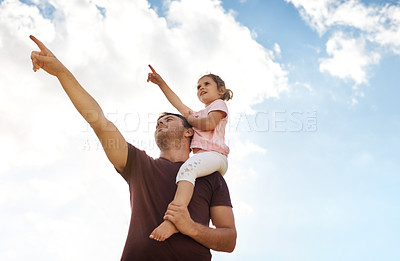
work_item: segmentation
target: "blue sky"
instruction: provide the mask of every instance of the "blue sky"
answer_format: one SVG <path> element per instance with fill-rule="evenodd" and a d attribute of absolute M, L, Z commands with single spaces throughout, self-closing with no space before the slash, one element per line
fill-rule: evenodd
<path fill-rule="evenodd" d="M 175 88 L 185 101 L 200 108 L 194 94 L 188 90 L 203 72 L 212 71 L 221 75 L 236 94 L 230 104 L 231 116 L 227 137 L 231 149 L 230 168 L 225 177 L 230 188 L 238 232 L 237 249 L 231 254 L 213 252 L 214 260 L 398 260 L 400 256 L 400 218 L 399 187 L 400 109 L 397 100 L 400 95 L 398 69 L 400 65 L 400 6 L 398 1 L 310 1 L 304 0 L 190 1 L 123 1 L 111 4 L 107 1 L 83 1 L 79 3 L 64 1 L 4 1 L 0 2 L 0 58 L 3 69 L 0 73 L 0 141 L 3 145 L 0 152 L 4 162 L 0 168 L 0 210 L 4 217 L 0 224 L 0 260 L 87 260 L 96 252 L 96 260 L 115 260 L 120 257 L 129 221 L 129 200 L 124 182 L 117 176 L 97 145 L 95 136 L 72 107 L 56 80 L 41 72 L 31 73 L 29 54 L 35 47 L 28 39 L 28 34 L 34 34 L 44 41 L 73 72 L 88 91 L 94 95 L 104 110 L 123 132 L 126 139 L 157 157 L 158 152 L 151 143 L 153 121 L 159 111 L 173 110 L 158 91 L 145 83 L 148 62 L 152 64 Z M 59 256 L 67 248 L 68 254 Z M 26 248 L 21 252 L 21 242 Z"/>
<path fill-rule="evenodd" d="M 291 5 L 282 1 L 249 1 L 229 6 L 233 1 L 225 1 L 224 8 L 234 8 L 238 12 L 237 19 L 242 23 L 255 30 L 258 36 L 257 41 L 268 48 L 275 42 L 279 43 L 282 53 L 280 61 L 289 68 L 289 80 L 292 85 L 291 93 L 280 96 L 280 100 L 268 100 L 256 106 L 257 110 L 264 111 L 284 110 L 317 111 L 318 131 L 311 133 L 297 132 L 293 133 L 285 132 L 249 133 L 253 141 L 268 149 L 268 162 L 272 167 L 259 157 L 258 167 L 265 170 L 263 184 L 268 184 L 266 188 L 279 187 L 279 192 L 267 193 L 268 189 L 253 190 L 251 202 L 263 197 L 266 202 L 279 201 L 283 204 L 294 205 L 301 209 L 301 216 L 292 215 L 286 218 L 299 219 L 308 218 L 306 222 L 282 228 L 282 234 L 286 236 L 282 242 L 282 251 L 293 252 L 286 255 L 262 243 L 264 249 L 251 256 L 258 261 L 260 256 L 273 260 L 397 260 L 399 256 L 398 244 L 399 216 L 398 186 L 399 182 L 399 157 L 397 151 L 399 147 L 399 106 L 397 100 L 399 96 L 398 79 L 399 56 L 392 53 L 383 51 L 379 64 L 368 66 L 368 81 L 356 88 L 365 93 L 354 106 L 348 103 L 354 96 L 353 81 L 338 79 L 328 74 L 319 72 L 319 58 L 328 56 L 324 50 L 326 41 L 337 29 L 331 30 L 320 36 L 304 22 L 295 8 Z M 313 91 L 309 93 L 294 83 L 309 83 Z M 271 235 L 270 230 L 259 229 L 263 239 L 267 238 Z M 359 3 L 381 5 L 394 3 L 379 1 L 361 2 Z M 343 28 L 346 33 L 357 35 L 358 31 L 351 28 Z M 274 180 L 267 170 L 272 170 Z M 262 207 L 268 209 L 268 203 Z M 268 220 L 268 213 L 263 216 Z M 314 51 L 319 48 L 320 54 Z"/>

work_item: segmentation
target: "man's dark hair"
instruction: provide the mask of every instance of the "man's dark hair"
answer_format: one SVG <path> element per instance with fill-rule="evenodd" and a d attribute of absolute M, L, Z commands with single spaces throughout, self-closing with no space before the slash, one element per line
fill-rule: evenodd
<path fill-rule="evenodd" d="M 170 115 L 178 117 L 182 120 L 183 125 L 185 129 L 189 129 L 193 127 L 187 122 L 186 118 L 179 114 L 167 112 L 162 112 L 164 113 L 161 113 L 157 120 L 157 122 L 160 118 Z M 193 134 L 190 138 L 189 143 L 190 144 L 193 138 Z M 192 151 L 191 148 L 190 151 Z"/>
<path fill-rule="evenodd" d="M 192 128 L 192 127 L 188 122 L 186 119 L 186 118 L 179 114 L 167 112 L 162 112 L 164 113 L 161 113 L 157 120 L 157 122 L 160 118 L 170 115 L 178 117 L 182 120 L 183 124 L 183 126 L 187 129 Z"/>

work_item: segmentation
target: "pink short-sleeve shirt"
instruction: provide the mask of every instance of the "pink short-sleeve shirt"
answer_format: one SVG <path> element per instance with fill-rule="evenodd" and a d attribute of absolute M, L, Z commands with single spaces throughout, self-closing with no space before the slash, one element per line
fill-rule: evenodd
<path fill-rule="evenodd" d="M 191 149 L 198 148 L 207 151 L 214 151 L 222 154 L 226 156 L 229 154 L 229 147 L 225 143 L 225 129 L 228 119 L 228 109 L 226 104 L 223 100 L 219 99 L 209 105 L 204 109 L 200 111 L 192 113 L 194 117 L 202 118 L 207 117 L 210 112 L 215 111 L 222 111 L 227 115 L 221 119 L 215 129 L 211 131 L 203 131 L 196 128 L 193 128 L 195 132 L 191 144 Z"/>

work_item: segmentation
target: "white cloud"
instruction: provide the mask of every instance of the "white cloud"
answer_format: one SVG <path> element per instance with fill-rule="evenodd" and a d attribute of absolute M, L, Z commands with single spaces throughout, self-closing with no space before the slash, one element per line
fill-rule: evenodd
<path fill-rule="evenodd" d="M 311 84 L 307 83 L 295 82 L 295 84 L 293 85 L 303 87 L 309 91 L 310 93 L 314 94 L 314 91 L 312 87 L 311 88 Z"/>
<path fill-rule="evenodd" d="M 353 79 L 356 84 L 366 83 L 367 79 L 366 70 L 369 65 L 378 63 L 380 58 L 379 54 L 374 52 L 366 53 L 365 40 L 361 38 L 357 39 L 345 36 L 341 33 L 335 33 L 326 44 L 326 47 L 327 54 L 331 56 L 331 58 L 324 58 L 320 60 L 320 72 L 328 72 L 332 75 L 344 79 Z"/>
<path fill-rule="evenodd" d="M 224 177 L 229 184 L 233 203 L 234 206 L 239 205 L 239 208 L 235 210 L 235 213 L 242 214 L 238 212 L 240 212 L 253 207 L 244 201 L 244 197 L 238 196 L 243 192 L 245 187 L 249 192 L 249 188 L 254 187 L 263 175 L 263 173 L 260 173 L 254 169 L 254 166 L 247 166 L 245 163 L 248 157 L 258 155 L 265 155 L 267 152 L 267 150 L 247 140 L 245 141 L 240 140 L 239 135 L 235 135 L 233 132 L 232 137 L 230 144 L 229 143 L 231 151 L 229 155 L 229 164 L 227 173 Z M 249 195 L 245 193 L 247 198 Z"/>
<path fill-rule="evenodd" d="M 275 43 L 274 46 L 274 50 L 277 56 L 279 57 L 281 54 L 281 49 L 278 43 Z"/>
<path fill-rule="evenodd" d="M 253 205 L 250 204 L 245 201 L 241 200 L 238 200 L 235 205 L 235 212 L 236 218 L 244 218 L 242 217 L 253 215 L 254 211 L 254 209 Z"/>
<path fill-rule="evenodd" d="M 295 7 L 299 9 L 300 13 L 304 19 L 308 22 L 310 26 L 321 34 L 322 34 L 334 26 L 354 27 L 363 31 L 371 32 L 378 29 L 382 18 L 380 10 L 385 7 L 373 6 L 366 6 L 357 0 L 346 1 L 326 0 L 315 1 L 313 0 L 286 0 L 287 2 L 291 2 Z"/>
<path fill-rule="evenodd" d="M 22 42 L 26 39 L 26 35 L 31 34 L 33 30 L 40 28 L 41 31 L 46 32 L 46 36 L 39 34 L 37 35 L 42 38 L 46 41 L 52 40 L 55 34 L 54 25 L 48 20 L 43 18 L 40 14 L 38 9 L 34 6 L 29 6 L 18 1 L 12 0 L 6 0 L 1 4 L 0 13 L 0 23 L 3 27 L 1 31 L 2 37 L 3 39 L 7 39 L 7 45 L 9 45 L 17 40 Z"/>
<path fill-rule="evenodd" d="M 318 1 L 308 0 L 285 0 L 291 3 L 298 9 L 302 17 L 315 29 L 320 33 L 324 31 L 326 27 L 325 25 L 326 21 L 326 18 L 329 14 L 329 7 L 336 1 L 332 0 L 322 0 Z"/>
<path fill-rule="evenodd" d="M 364 4 L 358 0 L 345 1 L 325 0 L 318 1 L 310 0 L 286 0 L 294 5 L 299 11 L 303 19 L 315 30 L 321 35 L 330 31 L 333 33 L 327 43 L 327 52 L 333 58 L 321 59 L 320 69 L 342 79 L 350 78 L 357 84 L 368 82 L 367 71 L 368 67 L 373 64 L 378 63 L 380 57 L 389 52 L 400 54 L 400 6 L 387 4 L 383 5 L 373 4 L 368 5 Z M 346 68 L 351 71 L 345 72 Z"/>
<path fill-rule="evenodd" d="M 369 36 L 370 41 L 378 43 L 378 44 L 387 47 L 391 51 L 400 56 L 400 6 L 390 6 L 388 5 L 380 10 L 379 25 L 379 29 L 373 34 Z"/>
<path fill-rule="evenodd" d="M 266 149 L 259 146 L 247 140 L 248 141 L 243 142 L 239 140 L 236 140 L 232 149 L 235 153 L 234 155 L 237 156 L 237 159 L 244 158 L 248 156 L 249 154 L 254 153 L 260 153 L 264 154 L 266 153 Z"/>

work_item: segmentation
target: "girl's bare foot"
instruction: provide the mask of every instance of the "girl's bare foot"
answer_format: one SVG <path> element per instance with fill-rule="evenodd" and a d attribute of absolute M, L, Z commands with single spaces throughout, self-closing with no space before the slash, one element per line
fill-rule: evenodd
<path fill-rule="evenodd" d="M 167 220 L 164 221 L 164 222 L 160 224 L 157 228 L 153 230 L 149 237 L 157 241 L 163 241 L 167 239 L 172 235 L 175 233 L 179 232 L 178 231 L 173 223 Z"/>

